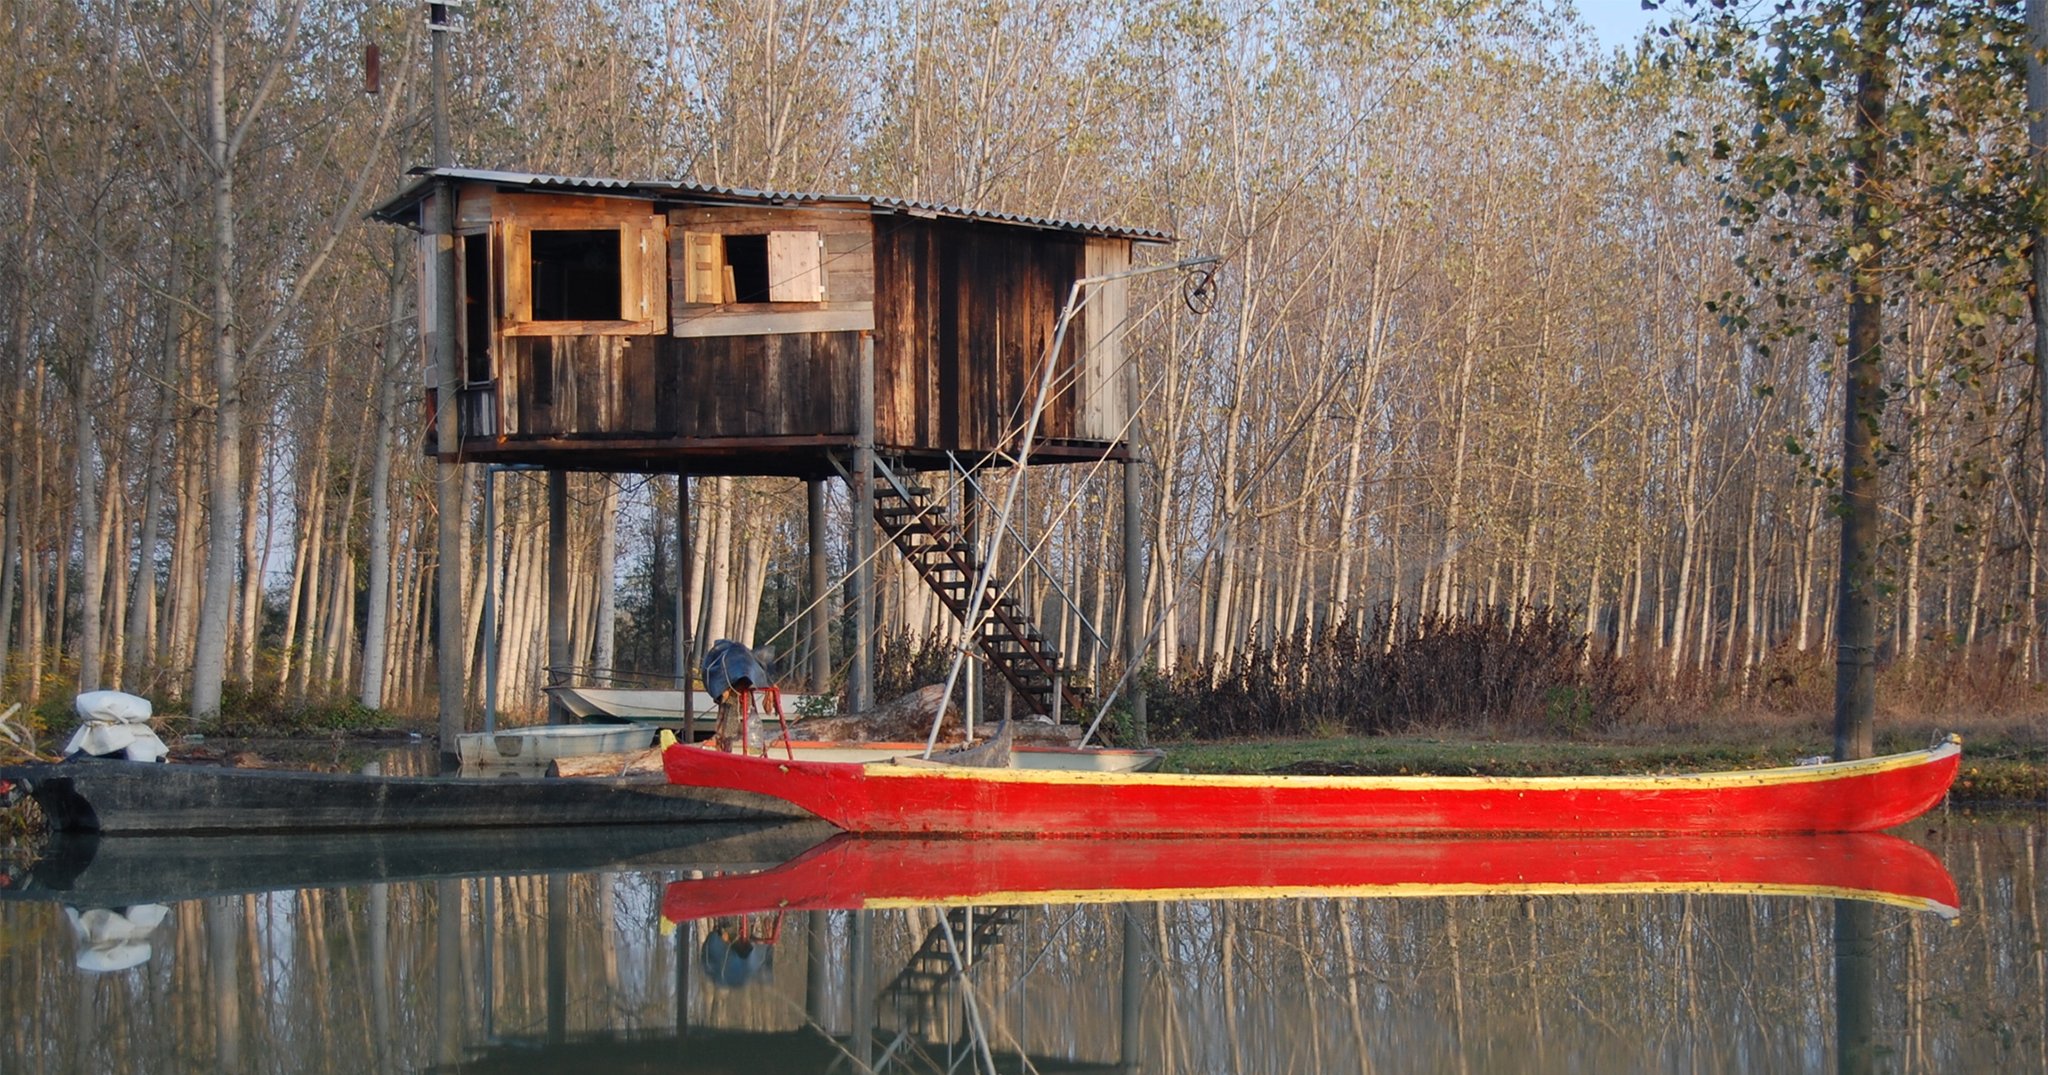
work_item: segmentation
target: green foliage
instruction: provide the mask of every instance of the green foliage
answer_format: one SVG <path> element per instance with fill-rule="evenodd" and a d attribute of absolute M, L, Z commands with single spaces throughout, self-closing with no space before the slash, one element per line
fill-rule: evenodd
<path fill-rule="evenodd" d="M 392 729 L 403 723 L 395 714 L 364 706 L 352 696 L 311 699 L 288 699 L 273 681 L 253 685 L 236 681 L 224 684 L 221 713 L 202 729 L 210 736 L 270 737 Z"/>
<path fill-rule="evenodd" d="M 800 718 L 833 715 L 839 708 L 836 698 L 827 694 L 804 695 L 795 705 L 793 715 Z"/>
<path fill-rule="evenodd" d="M 1973 382 L 1993 363 L 2011 359 L 1998 333 L 2026 318 L 2025 285 L 2029 269 L 2024 237 L 2042 212 L 2028 183 L 2023 103 L 2024 30 L 2017 0 L 1952 0 L 1907 4 L 1834 0 L 1791 0 L 1764 10 L 1693 0 L 1676 0 L 1692 19 L 1665 47 L 1659 62 L 1708 82 L 1734 87 L 1738 114 L 1717 119 L 1705 130 L 1678 130 L 1668 143 L 1671 159 L 1701 166 L 1720 190 L 1723 227 L 1754 242 L 1737 260 L 1748 285 L 1710 304 L 1724 326 L 1760 350 L 1791 346 L 1831 357 L 1841 344 L 1828 313 L 1843 296 L 1851 269 L 1875 270 L 1888 304 L 1922 303 L 1940 313 L 1939 330 L 1908 340 L 1909 326 L 1895 325 L 1881 345 L 1933 348 L 1929 370 L 1886 383 L 1881 400 Z M 1859 77 L 1881 80 L 1889 97 L 1871 146 L 1861 144 L 1850 118 Z M 1884 163 L 1877 175 L 1861 176 L 1851 162 L 1872 148 Z M 1859 190 L 1871 215 L 1860 231 L 1848 217 Z M 1899 447 L 1888 441 L 1879 447 L 1880 464 Z M 1814 454 L 1800 446 L 1793 453 L 1811 466 Z"/>

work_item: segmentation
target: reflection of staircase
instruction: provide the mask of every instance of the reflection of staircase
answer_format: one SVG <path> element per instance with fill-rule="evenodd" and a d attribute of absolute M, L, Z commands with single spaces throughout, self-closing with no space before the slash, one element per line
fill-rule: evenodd
<path fill-rule="evenodd" d="M 992 908 L 974 912 L 969 929 L 969 908 L 957 907 L 946 910 L 944 923 L 931 926 L 921 946 L 906 961 L 904 967 L 880 995 L 911 1030 L 928 1034 L 936 1024 L 940 991 L 1003 942 L 1002 930 L 1020 920 L 1015 908 Z"/>
<path fill-rule="evenodd" d="M 877 522 L 926 584 L 959 621 L 966 623 L 975 580 L 983 564 L 942 503 L 933 501 L 931 488 L 906 483 L 878 458 L 876 462 L 874 513 Z M 1085 712 L 1085 705 L 1061 674 L 1059 653 L 1035 625 L 1022 605 L 1007 592 L 1003 578 L 991 575 L 982 604 L 982 620 L 974 639 L 987 660 L 1024 701 L 1029 713 L 1054 715 L 1056 699 L 1076 715 Z"/>

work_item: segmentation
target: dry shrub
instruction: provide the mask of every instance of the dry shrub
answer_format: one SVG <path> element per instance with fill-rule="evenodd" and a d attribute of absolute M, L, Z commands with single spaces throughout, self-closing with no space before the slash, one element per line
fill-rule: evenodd
<path fill-rule="evenodd" d="M 1607 652 L 1590 653 L 1586 636 L 1571 626 L 1580 615 L 1566 608 L 1485 608 L 1467 616 L 1399 618 L 1384 604 L 1364 623 L 1349 617 L 1313 640 L 1304 629 L 1265 650 L 1251 646 L 1214 663 L 1188 662 L 1150 684 L 1151 720 L 1161 735 L 1206 738 L 1333 733 L 1378 734 L 1421 727 L 1505 730 L 1522 733 L 1571 734 L 1607 729 L 1626 716 L 1635 704 L 1634 676 Z"/>
<path fill-rule="evenodd" d="M 894 699 L 930 684 L 945 682 L 955 650 L 938 630 L 919 634 L 907 628 L 880 631 L 876 639 L 873 678 L 875 697 L 879 700 Z"/>

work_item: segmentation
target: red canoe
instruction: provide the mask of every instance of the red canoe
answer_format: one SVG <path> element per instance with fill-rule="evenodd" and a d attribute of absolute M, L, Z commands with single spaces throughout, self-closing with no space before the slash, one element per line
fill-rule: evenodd
<path fill-rule="evenodd" d="M 878 839 L 842 834 L 771 870 L 671 882 L 664 895 L 663 916 L 671 922 L 779 910 L 857 909 L 950 904 L 1039 904 L 1146 900 L 1409 896 L 1705 893 L 1856 898 L 1954 916 L 1958 900 L 1953 880 L 1934 855 L 1893 835 L 1863 833 L 1758 836 L 1388 839 L 1237 838 L 1196 842 L 1176 839 L 1030 840 Z"/>
<path fill-rule="evenodd" d="M 1743 772 L 1661 776 L 1507 777 L 1311 777 L 1031 771 L 956 767 L 900 761 L 869 764 L 795 761 L 723 753 L 680 743 L 664 752 L 663 763 L 671 784 L 756 792 L 783 799 L 849 832 L 958 836 L 1293 835 L 1857 832 L 1885 829 L 1916 817 L 1943 800 L 1960 764 L 1960 739 L 1954 737 L 1931 749 L 1873 759 Z"/>

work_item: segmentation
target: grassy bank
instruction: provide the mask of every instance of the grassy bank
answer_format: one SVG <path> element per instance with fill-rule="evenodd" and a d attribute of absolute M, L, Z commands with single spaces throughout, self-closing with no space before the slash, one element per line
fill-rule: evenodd
<path fill-rule="evenodd" d="M 1200 773 L 1289 773 L 1335 775 L 1489 775 L 1512 776 L 1675 773 L 1778 766 L 1827 751 L 1829 743 L 1811 728 L 1747 728 L 1740 730 L 1672 732 L 1584 741 L 1501 740 L 1458 734 L 1419 734 L 1373 737 L 1331 737 L 1165 743 L 1168 771 Z M 2029 728 L 1965 731 L 1964 765 L 1952 795 L 1959 804 L 2048 804 L 2048 738 Z M 1880 735 L 1880 752 L 1904 751 L 1926 746 L 1934 736 L 1929 729 L 1894 729 Z"/>

